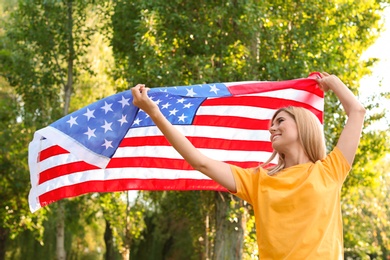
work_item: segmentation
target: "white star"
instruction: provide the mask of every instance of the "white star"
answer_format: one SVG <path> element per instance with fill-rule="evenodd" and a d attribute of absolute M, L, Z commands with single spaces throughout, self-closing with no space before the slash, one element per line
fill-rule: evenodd
<path fill-rule="evenodd" d="M 195 97 L 193 96 L 197 95 L 193 90 L 193 88 L 189 89 L 187 89 L 187 93 L 186 96 L 188 96 Z"/>
<path fill-rule="evenodd" d="M 126 119 L 127 116 L 126 115 L 122 115 L 122 118 L 118 120 L 121 124 L 121 127 L 124 123 L 128 123 L 128 121 Z"/>
<path fill-rule="evenodd" d="M 122 104 L 122 108 L 126 106 L 126 105 L 129 106 L 130 106 L 129 102 L 128 102 L 130 99 L 131 98 L 125 99 L 124 96 L 122 96 L 122 100 L 121 101 L 117 101 Z"/>
<path fill-rule="evenodd" d="M 162 105 L 162 109 L 168 109 L 170 105 L 171 107 L 171 105 L 168 101 L 166 104 Z"/>
<path fill-rule="evenodd" d="M 87 110 L 87 112 L 82 115 L 85 115 L 87 117 L 87 121 L 89 121 L 90 118 L 95 118 L 94 113 L 95 110 L 90 111 L 88 107 Z"/>
<path fill-rule="evenodd" d="M 134 119 L 133 125 L 139 125 L 142 120 L 138 118 L 135 120 Z"/>
<path fill-rule="evenodd" d="M 107 114 L 108 111 L 113 111 L 111 108 L 112 104 L 107 104 L 107 102 L 104 103 L 106 104 L 102 107 L 100 108 L 104 110 L 105 110 L 105 114 Z"/>
<path fill-rule="evenodd" d="M 214 92 L 217 96 L 217 92 L 220 90 L 215 86 L 217 85 L 210 85 L 210 92 Z"/>
<path fill-rule="evenodd" d="M 96 137 L 96 135 L 94 133 L 96 129 L 90 129 L 88 126 L 88 131 L 83 134 L 88 135 L 88 140 L 92 137 Z"/>
<path fill-rule="evenodd" d="M 158 100 L 153 102 L 158 105 L 162 102 L 161 101 L 159 98 Z"/>
<path fill-rule="evenodd" d="M 185 116 L 184 113 L 182 115 L 178 117 L 179 119 L 179 123 L 180 121 L 184 122 L 184 119 L 188 117 L 189 116 Z"/>
<path fill-rule="evenodd" d="M 175 109 L 177 108 L 172 109 L 174 110 L 170 110 L 170 114 L 168 115 L 177 115 L 175 114 L 179 111 Z"/>
<path fill-rule="evenodd" d="M 184 108 L 189 108 L 195 104 L 189 103 L 188 103 L 184 105 Z"/>
<path fill-rule="evenodd" d="M 109 141 L 105 139 L 104 142 L 105 140 L 104 144 L 101 145 L 106 147 L 106 150 L 111 147 L 112 148 L 113 148 L 112 143 L 112 141 Z"/>
<path fill-rule="evenodd" d="M 77 117 L 78 116 L 74 117 L 71 116 L 69 120 L 66 122 L 70 124 L 70 128 L 71 127 L 75 124 L 76 125 L 78 125 L 77 120 L 76 122 Z"/>
<path fill-rule="evenodd" d="M 182 98 L 180 99 L 179 100 L 178 98 L 177 103 L 182 103 L 187 99 Z"/>
<path fill-rule="evenodd" d="M 110 130 L 111 131 L 112 131 L 111 127 L 112 123 L 108 123 L 105 119 L 105 124 L 101 126 L 101 127 L 105 129 L 104 131 L 105 133 Z"/>

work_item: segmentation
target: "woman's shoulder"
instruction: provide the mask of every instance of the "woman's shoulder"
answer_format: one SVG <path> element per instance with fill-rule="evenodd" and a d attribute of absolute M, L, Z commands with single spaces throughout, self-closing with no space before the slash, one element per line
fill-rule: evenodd
<path fill-rule="evenodd" d="M 324 159 L 320 160 L 322 163 L 326 163 L 337 164 L 341 166 L 346 164 L 349 166 L 350 166 L 347 160 L 341 151 L 337 146 L 335 146 L 332 151 L 328 153 Z"/>
<path fill-rule="evenodd" d="M 268 171 L 259 166 L 253 167 L 245 168 L 235 165 L 230 165 L 231 169 L 233 173 L 244 174 L 255 175 L 265 173 Z"/>
<path fill-rule="evenodd" d="M 321 160 L 316 162 L 316 164 L 321 164 L 324 171 L 328 174 L 332 176 L 339 181 L 342 182 L 344 181 L 347 175 L 351 169 L 351 167 L 349 163 L 341 151 L 338 147 L 335 147 L 325 158 Z"/>

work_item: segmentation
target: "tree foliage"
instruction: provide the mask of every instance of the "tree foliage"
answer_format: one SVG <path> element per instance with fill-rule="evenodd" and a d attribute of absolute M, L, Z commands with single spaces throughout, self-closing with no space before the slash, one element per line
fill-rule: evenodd
<path fill-rule="evenodd" d="M 11 245 L 30 239 L 32 234 L 21 232 L 29 228 L 36 230 L 45 246 L 38 246 L 36 250 L 52 252 L 55 204 L 40 216 L 27 213 L 28 172 L 27 167 L 27 145 L 34 131 L 63 115 L 68 85 L 70 51 L 73 47 L 74 80 L 70 110 L 74 110 L 112 93 L 116 89 L 121 90 L 142 82 L 151 87 L 249 80 L 281 80 L 304 77 L 313 71 L 327 71 L 338 75 L 357 95 L 360 79 L 369 72 L 374 60 L 361 60 L 360 55 L 375 41 L 381 30 L 379 19 L 384 1 L 350 1 L 346 0 L 326 1 L 245 1 L 241 0 L 217 1 L 164 1 L 160 0 L 146 1 L 132 0 L 108 1 L 26 0 L 0 3 L 4 9 L 0 51 L 1 98 L 0 102 L 1 132 L 0 139 L 2 143 L 0 168 L 2 175 L 0 194 L 6 198 L 0 209 L 1 228 L 8 230 L 7 237 L 17 238 Z M 107 241 L 113 240 L 115 258 L 121 255 L 191 258 L 197 256 L 211 259 L 217 231 L 215 192 L 171 192 L 149 193 L 145 192 L 130 206 L 121 194 L 87 195 L 67 202 L 66 247 L 71 257 L 81 258 L 83 250 L 98 252 L 103 243 L 103 237 L 95 240 L 82 238 L 107 234 Z M 370 126 L 384 116 L 380 111 L 369 113 L 353 169 L 343 189 L 343 202 L 346 256 L 355 257 L 385 257 L 389 251 L 388 228 L 389 207 L 386 198 L 388 194 L 386 168 L 382 162 L 384 155 L 389 152 L 388 133 L 382 130 L 373 130 Z M 223 218 L 229 223 L 246 225 L 243 259 L 251 259 L 256 249 L 253 216 L 249 215 L 250 207 L 228 200 L 229 209 Z M 325 129 L 328 151 L 333 148 L 346 119 L 340 103 L 330 92 L 325 99 Z M 366 106 L 370 112 L 381 106 L 374 97 Z M 67 11 L 71 3 L 73 18 L 70 22 Z M 46 213 L 49 220 L 41 224 Z M 40 227 L 45 226 L 45 235 Z"/>
<path fill-rule="evenodd" d="M 37 240 L 41 240 L 43 236 L 43 229 L 42 222 L 45 218 L 45 212 L 44 210 L 39 213 L 34 215 L 29 212 L 28 203 L 28 192 L 30 187 L 27 161 L 26 157 L 29 140 L 29 135 L 33 132 L 22 122 L 18 122 L 18 102 L 15 94 L 0 76 L 0 141 L 1 145 L 0 154 L 0 172 L 1 176 L 0 183 L 0 219 L 0 259 L 4 259 L 5 249 L 10 240 L 15 238 L 26 230 L 30 230 Z"/>
<path fill-rule="evenodd" d="M 86 95 L 92 88 L 99 89 L 105 87 L 103 93 L 112 94 L 112 88 L 106 87 L 109 80 L 99 64 L 100 60 L 92 55 L 85 58 L 93 49 L 89 48 L 92 40 L 98 43 L 93 46 L 97 48 L 104 46 L 96 32 L 91 15 L 94 10 L 91 1 L 40 1 L 18 1 L 14 6 L 8 5 L 9 10 L 14 10 L 3 17 L 2 23 L 6 29 L 1 39 L 0 57 L 2 66 L 0 73 L 14 89 L 18 107 L 14 110 L 19 121 L 20 128 L 24 127 L 24 131 L 16 132 L 15 139 L 21 141 L 17 144 L 25 148 L 18 150 L 20 158 L 11 163 L 17 166 L 24 166 L 23 173 L 25 192 L 21 193 L 13 186 L 20 184 L 16 182 L 10 184 L 13 193 L 11 201 L 26 197 L 18 211 L 28 210 L 27 197 L 29 176 L 27 166 L 27 148 L 35 130 L 52 122 L 68 111 L 79 107 L 82 102 L 90 102 L 102 95 L 96 92 Z M 74 89 L 79 90 L 76 94 L 81 96 L 78 101 L 73 103 L 75 107 L 71 108 L 70 97 Z M 98 69 L 100 78 L 95 77 L 91 80 L 88 76 L 93 75 L 91 68 Z M 9 146 L 4 149 L 4 154 L 12 152 L 13 146 Z M 50 215 L 52 221 L 58 221 L 62 214 L 56 214 L 57 219 Z M 27 212 L 25 217 L 30 218 L 31 214 Z M 107 59 L 106 55 L 101 55 L 101 59 Z M 84 229 L 73 229 L 73 232 Z M 109 64 L 105 60 L 101 64 Z M 68 223 L 72 226 L 72 218 Z M 19 176 L 12 172 L 13 177 Z M 96 86 L 98 80 L 100 85 Z M 93 14 L 94 19 L 98 18 Z"/>
<path fill-rule="evenodd" d="M 390 252 L 390 241 L 388 231 L 390 227 L 390 204 L 388 198 L 390 195 L 390 173 L 389 168 L 390 164 L 389 157 L 378 162 L 369 162 L 367 168 L 369 167 L 379 175 L 375 182 L 368 186 L 363 183 L 351 188 L 348 193 L 344 196 L 343 202 L 344 220 L 344 224 L 346 231 L 346 241 L 345 246 L 346 254 L 351 257 L 359 257 L 362 259 L 370 258 L 371 259 L 376 258 L 388 259 Z"/>

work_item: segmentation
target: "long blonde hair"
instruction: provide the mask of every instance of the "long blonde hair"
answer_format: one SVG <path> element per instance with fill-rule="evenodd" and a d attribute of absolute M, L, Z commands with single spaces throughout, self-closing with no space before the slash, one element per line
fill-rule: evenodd
<path fill-rule="evenodd" d="M 326 148 L 323 130 L 322 126 L 317 117 L 313 113 L 306 109 L 301 107 L 296 107 L 291 106 L 279 109 L 278 109 L 273 116 L 271 120 L 271 124 L 279 113 L 283 111 L 289 114 L 293 118 L 297 125 L 298 137 L 301 144 L 304 150 L 310 161 L 314 163 L 319 160 L 324 159 L 326 155 Z M 274 150 L 270 158 L 259 166 L 268 169 L 268 175 L 273 175 L 284 168 L 285 164 L 284 155 L 279 153 Z M 277 156 L 278 154 L 278 163 L 274 166 L 270 166 L 270 162 Z"/>

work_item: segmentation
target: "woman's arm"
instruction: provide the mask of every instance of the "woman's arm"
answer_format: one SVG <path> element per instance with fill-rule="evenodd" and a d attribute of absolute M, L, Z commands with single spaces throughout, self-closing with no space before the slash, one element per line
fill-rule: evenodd
<path fill-rule="evenodd" d="M 321 73 L 322 78 L 316 80 L 321 88 L 325 91 L 332 90 L 340 101 L 348 117 L 347 121 L 337 143 L 337 147 L 339 148 L 351 166 L 352 165 L 360 139 L 366 110 L 365 109 L 355 96 L 348 88 L 337 76 L 326 73 Z"/>
<path fill-rule="evenodd" d="M 133 104 L 147 113 L 168 141 L 191 166 L 195 169 L 201 172 L 217 182 L 229 190 L 229 191 L 236 192 L 236 185 L 229 164 L 220 161 L 214 160 L 202 154 L 199 150 L 194 147 L 190 141 L 167 120 L 158 107 L 147 95 L 148 88 L 140 84 L 131 89 L 133 97 Z"/>

